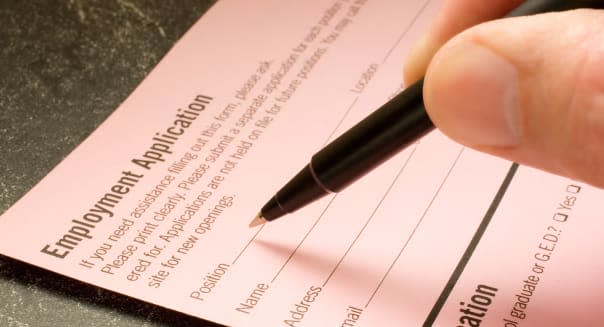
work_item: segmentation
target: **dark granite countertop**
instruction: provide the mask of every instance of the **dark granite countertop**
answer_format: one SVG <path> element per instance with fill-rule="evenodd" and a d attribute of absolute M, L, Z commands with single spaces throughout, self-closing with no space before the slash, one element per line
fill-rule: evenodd
<path fill-rule="evenodd" d="M 131 92 L 179 38 L 216 0 L 1 0 L 0 5 L 0 136 L 2 147 L 0 158 L 0 213 L 4 211 L 41 179 L 102 122 Z M 209 325 L 200 320 L 170 311 L 88 285 L 0 256 L 0 326 L 202 326 Z"/>

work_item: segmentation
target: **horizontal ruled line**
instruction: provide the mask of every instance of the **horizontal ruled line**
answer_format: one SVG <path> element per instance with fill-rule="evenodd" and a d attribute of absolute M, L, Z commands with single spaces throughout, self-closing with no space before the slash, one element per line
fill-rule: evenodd
<path fill-rule="evenodd" d="M 397 255 L 385 273 L 372 294 L 365 305 L 366 309 L 375 296 L 396 263 L 399 259 L 409 243 L 417 231 L 419 227 L 423 221 L 426 215 L 432 206 L 435 200 L 438 196 L 443 187 L 460 158 L 462 153 L 465 148 L 462 147 L 456 158 L 451 166 L 448 171 L 440 185 L 432 198 L 418 221 Z"/>

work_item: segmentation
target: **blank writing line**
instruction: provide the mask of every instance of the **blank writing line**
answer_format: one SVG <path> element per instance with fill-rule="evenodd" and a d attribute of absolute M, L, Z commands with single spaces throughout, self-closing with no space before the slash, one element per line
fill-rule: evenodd
<path fill-rule="evenodd" d="M 417 20 L 423 12 L 427 7 L 431 0 L 427 0 L 417 13 L 410 23 L 402 33 L 383 59 L 382 64 L 388 59 L 394 50 L 416 22 Z"/>
<path fill-rule="evenodd" d="M 264 223 L 248 242 L 245 246 L 239 253 L 236 257 L 232 262 L 232 264 L 233 266 L 249 246 L 256 238 L 257 236 L 262 230 L 265 226 Z"/>
<path fill-rule="evenodd" d="M 334 195 L 330 201 L 321 213 L 315 222 L 307 232 L 306 234 L 293 251 L 289 256 L 285 262 L 278 271 L 271 281 L 273 283 L 300 247 L 308 236 L 312 231 L 335 199 L 337 195 Z M 358 95 L 351 103 L 338 123 L 333 129 L 329 136 L 328 136 L 326 141 L 324 145 L 328 143 L 342 123 L 349 114 L 351 110 L 354 106 L 358 99 Z"/>
<path fill-rule="evenodd" d="M 327 284 L 333 275 L 337 270 L 354 245 L 357 241 L 360 236 L 364 231 L 371 221 L 377 211 L 380 207 L 384 200 L 387 196 L 398 179 L 413 156 L 418 145 L 417 142 L 411 153 L 399 171 L 373 211 L 353 241 L 345 252 L 341 257 L 338 262 L 334 268 L 330 273 L 324 282 L 323 287 Z M 416 14 L 412 20 L 398 38 L 394 44 L 389 50 L 383 59 L 382 64 L 387 60 L 393 51 L 415 23 L 421 14 L 429 4 L 430 0 L 427 0 Z"/>
<path fill-rule="evenodd" d="M 439 186 L 422 215 L 414 227 L 412 231 L 403 245 L 398 254 L 385 273 L 367 302 L 365 307 L 366 309 L 380 288 L 392 269 L 415 234 L 435 200 L 439 194 L 442 188 L 448 179 L 452 171 L 458 162 L 460 157 L 463 152 L 464 148 L 462 147 L 456 158 L 451 166 L 448 171 L 445 177 Z"/>
<path fill-rule="evenodd" d="M 331 133 L 324 144 L 325 145 L 329 142 L 337 130 L 341 125 L 345 119 L 349 114 L 351 110 L 354 106 L 356 103 L 358 99 L 358 95 L 349 106 L 345 112 L 341 119 L 332 131 Z"/>
<path fill-rule="evenodd" d="M 311 232 L 312 232 L 315 227 L 324 215 L 324 214 L 330 206 L 336 197 L 336 195 L 332 196 L 332 197 L 330 201 L 316 220 L 311 227 L 307 232 L 303 238 L 298 244 L 278 271 L 271 281 L 271 283 L 273 283 L 297 251 Z"/>
<path fill-rule="evenodd" d="M 411 153 L 402 166 L 399 170 L 395 177 L 382 197 L 361 229 L 357 234 L 355 238 L 348 248 L 339 260 L 324 282 L 322 286 L 325 287 L 328 282 L 339 267 L 345 258 L 373 218 L 378 209 L 380 208 L 384 200 L 387 196 L 402 173 L 409 162 L 413 156 L 417 148 L 417 143 Z"/>

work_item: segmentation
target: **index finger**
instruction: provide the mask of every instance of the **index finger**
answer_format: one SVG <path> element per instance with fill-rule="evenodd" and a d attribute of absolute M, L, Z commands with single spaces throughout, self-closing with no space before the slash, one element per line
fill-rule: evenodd
<path fill-rule="evenodd" d="M 425 74 L 427 67 L 436 51 L 453 36 L 470 27 L 484 22 L 502 17 L 516 7 L 526 0 L 444 0 L 438 14 L 433 22 L 421 39 L 417 41 L 409 53 L 405 65 L 404 74 L 406 83 L 410 84 L 421 78 Z"/>

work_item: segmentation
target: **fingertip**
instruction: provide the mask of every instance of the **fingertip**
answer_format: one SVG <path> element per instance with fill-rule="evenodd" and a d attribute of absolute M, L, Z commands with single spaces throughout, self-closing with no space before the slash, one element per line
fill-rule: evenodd
<path fill-rule="evenodd" d="M 403 74 L 406 85 L 410 85 L 423 77 L 432 58 L 438 49 L 438 44 L 431 38 L 429 34 L 424 34 L 411 48 L 407 56 L 404 66 Z"/>
<path fill-rule="evenodd" d="M 601 31 L 603 12 L 583 10 L 496 21 L 467 31 L 456 37 L 440 49 L 427 70 L 424 82 L 424 101 L 429 115 L 437 127 L 451 138 L 467 146 L 502 157 L 509 160 L 589 183 L 598 187 L 604 187 L 604 109 L 604 78 L 599 69 L 604 63 Z M 575 26 L 570 32 L 565 26 Z"/>
<path fill-rule="evenodd" d="M 409 85 L 415 82 L 423 77 L 430 62 L 434 55 L 442 45 L 457 34 L 470 27 L 480 23 L 501 17 L 511 10 L 526 0 L 466 0 L 462 1 L 456 0 L 444 0 L 436 17 L 422 37 L 415 42 L 407 56 L 403 72 L 405 83 Z"/>
<path fill-rule="evenodd" d="M 424 99 L 429 115 L 439 129 L 456 141 L 474 147 L 486 146 L 491 147 L 509 147 L 516 146 L 520 139 L 519 133 L 517 83 L 518 75 L 514 66 L 489 49 L 468 40 L 458 40 L 451 45 L 445 46 L 435 57 L 425 78 Z"/>

